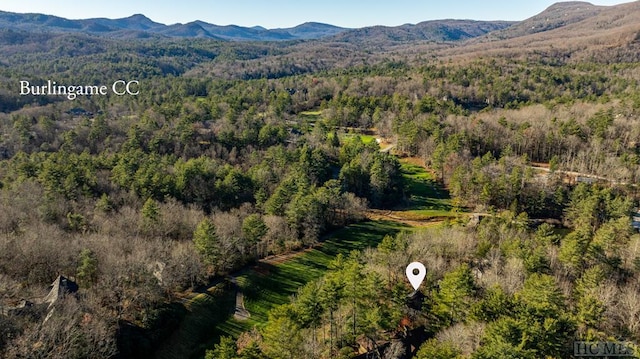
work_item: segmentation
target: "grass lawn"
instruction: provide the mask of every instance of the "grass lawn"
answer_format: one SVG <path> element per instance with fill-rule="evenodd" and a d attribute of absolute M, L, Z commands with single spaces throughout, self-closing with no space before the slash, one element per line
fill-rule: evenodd
<path fill-rule="evenodd" d="M 318 279 L 326 272 L 328 265 L 339 253 L 346 254 L 354 250 L 362 250 L 368 247 L 376 246 L 386 234 L 391 234 L 412 228 L 390 221 L 369 221 L 349 226 L 334 233 L 325 241 L 321 247 L 303 253 L 282 263 L 274 265 L 267 265 L 261 264 L 258 270 L 254 269 L 246 270 L 236 277 L 245 295 L 245 307 L 252 314 L 248 321 L 237 321 L 231 316 L 225 321 L 219 324 L 216 328 L 220 335 L 229 335 L 236 337 L 244 331 L 250 330 L 255 326 L 261 327 L 267 320 L 268 311 L 275 306 L 288 303 L 297 290 L 308 282 Z"/>
<path fill-rule="evenodd" d="M 345 133 L 341 138 L 341 140 L 350 139 L 359 136 L 362 142 L 366 144 L 372 143 L 376 140 L 375 136 L 362 134 L 352 133 Z"/>
<path fill-rule="evenodd" d="M 299 113 L 298 114 L 298 118 L 304 120 L 311 122 L 315 122 L 322 119 L 321 116 L 321 111 L 317 110 L 319 111 L 303 111 Z"/>
<path fill-rule="evenodd" d="M 404 218 L 416 220 L 424 220 L 436 217 L 451 217 L 456 215 L 452 210 L 451 198 L 447 190 L 440 185 L 435 179 L 434 175 L 428 172 L 424 167 L 401 160 L 401 170 L 404 176 L 407 186 L 407 191 L 410 195 L 409 202 L 406 207 L 402 208 L 405 213 Z"/>

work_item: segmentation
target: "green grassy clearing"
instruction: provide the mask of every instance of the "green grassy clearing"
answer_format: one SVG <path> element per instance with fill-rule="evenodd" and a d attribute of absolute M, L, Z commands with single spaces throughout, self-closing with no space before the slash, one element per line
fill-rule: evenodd
<path fill-rule="evenodd" d="M 354 250 L 362 250 L 368 247 L 376 246 L 386 234 L 391 234 L 412 228 L 390 221 L 370 221 L 349 226 L 337 231 L 318 248 L 303 253 L 282 263 L 274 265 L 261 265 L 259 270 L 251 269 L 247 270 L 236 278 L 245 295 L 245 307 L 251 314 L 250 320 L 239 322 L 231 316 L 225 321 L 219 324 L 216 328 L 221 335 L 229 335 L 236 337 L 244 331 L 250 330 L 255 326 L 261 327 L 267 320 L 268 311 L 275 306 L 288 303 L 297 290 L 308 282 L 318 279 L 325 273 L 330 262 L 340 253 L 347 254 Z"/>
<path fill-rule="evenodd" d="M 322 111 L 320 110 L 316 110 L 314 111 L 303 111 L 298 114 L 301 116 L 307 116 L 309 117 L 316 116 L 316 117 L 321 115 Z"/>
<path fill-rule="evenodd" d="M 297 114 L 298 118 L 302 120 L 308 121 L 312 123 L 318 121 L 322 119 L 321 115 L 321 111 L 317 110 L 319 111 L 303 111 Z"/>
<path fill-rule="evenodd" d="M 438 183 L 433 175 L 427 171 L 424 167 L 410 163 L 405 160 L 401 160 L 401 170 L 404 176 L 407 187 L 407 191 L 410 195 L 409 202 L 407 206 L 403 209 L 408 219 L 421 220 L 437 217 L 451 217 L 456 215 L 452 210 L 451 198 L 447 190 Z"/>
<path fill-rule="evenodd" d="M 372 143 L 376 140 L 375 136 L 362 134 L 352 133 L 347 133 L 343 135 L 342 135 L 340 139 L 342 140 L 354 138 L 357 136 L 359 136 L 362 142 L 366 144 Z"/>

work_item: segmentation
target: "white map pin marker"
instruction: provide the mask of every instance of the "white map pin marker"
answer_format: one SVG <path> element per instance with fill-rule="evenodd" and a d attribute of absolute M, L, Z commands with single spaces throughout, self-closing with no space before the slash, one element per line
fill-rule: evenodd
<path fill-rule="evenodd" d="M 422 263 L 418 262 L 411 262 L 406 268 L 406 275 L 414 289 L 414 290 L 418 290 L 422 283 L 426 275 L 426 268 Z"/>

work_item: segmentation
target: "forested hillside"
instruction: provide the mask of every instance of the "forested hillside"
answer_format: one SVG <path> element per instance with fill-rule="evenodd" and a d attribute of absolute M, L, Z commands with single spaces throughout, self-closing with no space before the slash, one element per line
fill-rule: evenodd
<path fill-rule="evenodd" d="M 114 38 L 90 35 L 0 29 L 0 357 L 13 358 L 389 358 L 571 358 L 576 340 L 640 341 L 640 236 L 633 225 L 639 201 L 640 161 L 640 111 L 637 4 L 605 7 L 550 7 L 547 14 L 576 10 L 568 19 L 526 34 L 519 25 L 467 41 L 444 43 L 410 38 L 392 42 L 377 30 L 367 37 L 289 42 L 229 42 L 212 39 Z M 109 86 L 119 80 L 136 82 L 137 94 L 80 95 L 75 99 L 53 95 L 21 95 L 21 81 L 44 87 L 51 80 L 63 85 Z M 404 276 L 405 268 L 412 260 L 424 263 L 428 272 L 422 287 L 415 293 Z M 47 295 L 58 275 L 78 284 L 73 293 Z M 248 305 L 234 320 L 234 299 Z M 602 24 L 601 32 L 590 33 L 593 24 Z M 521 24 L 538 23 L 538 16 Z"/>

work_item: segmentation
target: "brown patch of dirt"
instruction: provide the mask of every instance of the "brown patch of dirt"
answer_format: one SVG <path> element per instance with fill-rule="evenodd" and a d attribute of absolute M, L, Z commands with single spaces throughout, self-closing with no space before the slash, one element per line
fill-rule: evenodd
<path fill-rule="evenodd" d="M 406 218 L 403 211 L 377 210 L 372 209 L 367 211 L 366 217 L 371 220 L 383 220 L 392 221 L 408 225 L 414 227 L 427 227 L 436 225 L 442 223 L 445 219 L 438 217 L 436 217 L 424 220 L 418 220 Z"/>
<path fill-rule="evenodd" d="M 321 243 L 315 244 L 317 245 L 300 250 L 288 253 L 266 257 L 260 260 L 259 259 L 259 263 L 269 264 L 273 265 L 282 263 L 300 255 L 315 249 L 321 247 Z"/>

